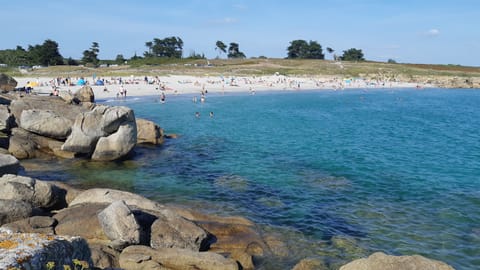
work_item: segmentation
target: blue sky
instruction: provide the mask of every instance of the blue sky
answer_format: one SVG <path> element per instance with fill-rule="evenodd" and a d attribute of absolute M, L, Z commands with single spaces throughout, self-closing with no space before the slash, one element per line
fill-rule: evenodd
<path fill-rule="evenodd" d="M 216 57 L 215 42 L 220 40 L 227 44 L 235 41 L 247 57 L 265 56 L 275 58 L 284 58 L 287 54 L 286 49 L 291 41 L 297 39 L 314 40 L 320 43 L 325 51 L 326 47 L 331 47 L 339 54 L 350 48 L 362 49 L 367 60 L 384 61 L 391 59 L 404 63 L 457 64 L 480 67 L 480 0 L 276 0 L 120 0 L 6 0 L 1 4 L 0 15 L 3 36 L 0 42 L 0 49 L 12 49 L 19 45 L 26 48 L 30 45 L 42 44 L 46 39 L 52 39 L 59 44 L 61 54 L 65 57 L 81 58 L 83 51 L 90 48 L 92 42 L 98 42 L 100 46 L 99 59 L 114 59 L 119 53 L 128 59 L 135 54 L 142 55 L 146 51 L 145 42 L 170 36 L 180 36 L 184 42 L 184 56 L 189 55 L 193 51 L 204 54 L 210 58 Z M 326 53 L 327 60 L 332 57 Z"/>

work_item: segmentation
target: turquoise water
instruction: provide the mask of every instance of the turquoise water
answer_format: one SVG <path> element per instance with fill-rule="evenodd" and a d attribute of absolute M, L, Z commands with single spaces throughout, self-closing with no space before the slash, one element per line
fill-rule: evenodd
<path fill-rule="evenodd" d="M 347 262 L 377 251 L 398 255 L 420 254 L 449 263 L 457 269 L 480 269 L 480 91 L 431 89 L 427 90 L 398 90 L 288 91 L 272 93 L 208 95 L 206 104 L 192 103 L 192 96 L 168 96 L 165 105 L 158 102 L 159 97 L 133 98 L 123 102 L 106 102 L 111 105 L 125 105 L 134 109 L 136 116 L 155 121 L 168 133 L 179 134 L 178 139 L 169 139 L 162 147 L 139 147 L 133 160 L 108 165 L 88 162 L 56 163 L 55 173 L 34 169 L 26 173 L 45 179 L 58 179 L 84 186 L 103 186 L 130 190 L 161 202 L 187 205 L 203 211 L 227 215 L 242 215 L 256 222 L 265 234 L 273 234 L 284 241 L 289 249 L 289 255 L 258 261 L 262 269 L 289 269 L 299 260 L 306 257 L 320 258 L 332 270 Z M 214 111 L 214 118 L 209 117 L 209 111 Z M 197 110 L 201 116 L 195 117 Z"/>

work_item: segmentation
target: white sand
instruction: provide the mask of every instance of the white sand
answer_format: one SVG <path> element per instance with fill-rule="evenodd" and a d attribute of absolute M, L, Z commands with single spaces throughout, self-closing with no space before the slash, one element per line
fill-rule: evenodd
<path fill-rule="evenodd" d="M 414 88 L 418 85 L 414 83 L 372 81 L 356 78 L 351 79 L 319 77 L 293 77 L 280 75 L 239 77 L 219 77 L 209 76 L 199 77 L 183 75 L 170 75 L 172 76 L 148 77 L 148 84 L 143 77 L 121 77 L 95 78 L 96 80 L 101 79 L 105 81 L 105 86 L 96 86 L 92 77 L 85 79 L 94 91 L 96 99 L 105 99 L 116 98 L 123 86 L 127 91 L 127 96 L 149 96 L 160 95 L 163 91 L 165 95 L 176 94 L 200 94 L 202 90 L 211 93 L 221 93 L 225 94 L 237 92 L 253 93 L 255 92 L 272 90 L 276 91 L 283 90 L 293 90 L 298 91 L 302 90 L 323 89 L 360 89 L 405 88 Z M 74 92 L 83 87 L 75 84 L 79 78 L 70 78 L 74 86 L 68 86 L 63 84 L 57 85 L 54 78 L 37 78 L 21 77 L 16 79 L 18 83 L 17 87 L 27 86 L 27 82 L 35 82 L 39 84 L 33 87 L 33 92 L 47 95 L 52 92 L 53 86 L 56 85 L 60 91 L 69 91 Z M 420 87 L 428 87 L 428 85 L 423 85 Z M 105 87 L 108 91 L 104 91 Z"/>

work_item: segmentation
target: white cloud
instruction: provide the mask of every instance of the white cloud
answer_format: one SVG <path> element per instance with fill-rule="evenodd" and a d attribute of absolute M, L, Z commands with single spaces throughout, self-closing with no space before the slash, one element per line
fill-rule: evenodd
<path fill-rule="evenodd" d="M 440 31 L 437 29 L 432 29 L 428 30 L 425 34 L 426 36 L 435 37 L 439 35 L 440 35 Z"/>
<path fill-rule="evenodd" d="M 246 5 L 242 4 L 234 4 L 233 7 L 238 10 L 247 10 L 248 8 Z"/>
<path fill-rule="evenodd" d="M 226 17 L 221 19 L 215 20 L 211 20 L 210 23 L 214 24 L 227 25 L 236 23 L 239 21 L 235 18 L 230 17 Z"/>

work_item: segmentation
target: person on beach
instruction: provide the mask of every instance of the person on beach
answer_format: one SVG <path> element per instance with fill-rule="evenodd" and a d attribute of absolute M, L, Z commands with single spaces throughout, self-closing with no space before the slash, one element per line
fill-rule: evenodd
<path fill-rule="evenodd" d="M 52 89 L 52 94 L 51 92 L 50 96 L 58 96 L 59 95 L 59 91 L 58 88 L 54 86 Z"/>
<path fill-rule="evenodd" d="M 120 92 L 119 92 L 121 97 L 125 99 L 126 97 L 127 91 L 123 84 L 121 86 Z M 118 95 L 117 96 L 118 98 Z"/>
<path fill-rule="evenodd" d="M 162 92 L 161 95 L 161 103 L 165 103 L 165 101 L 166 97 L 164 92 Z"/>

